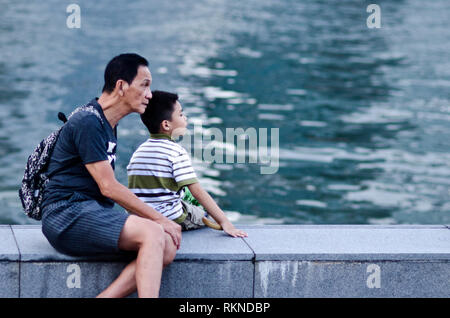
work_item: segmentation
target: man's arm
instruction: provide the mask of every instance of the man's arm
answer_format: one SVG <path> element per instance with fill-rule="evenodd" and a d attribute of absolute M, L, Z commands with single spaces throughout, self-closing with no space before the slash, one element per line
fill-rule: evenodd
<path fill-rule="evenodd" d="M 170 220 L 139 199 L 139 198 L 126 187 L 116 180 L 113 169 L 108 161 L 106 160 L 87 164 L 85 165 L 87 169 L 96 182 L 102 194 L 116 202 L 127 210 L 138 215 L 139 216 L 150 219 L 160 224 L 164 229 L 172 238 L 178 249 L 180 247 L 181 239 L 181 226 Z"/>
<path fill-rule="evenodd" d="M 205 209 L 214 219 L 218 224 L 220 224 L 225 232 L 234 237 L 246 237 L 247 235 L 246 233 L 240 230 L 236 229 L 210 195 L 201 187 L 199 182 L 188 185 L 189 190 L 192 194 Z"/>

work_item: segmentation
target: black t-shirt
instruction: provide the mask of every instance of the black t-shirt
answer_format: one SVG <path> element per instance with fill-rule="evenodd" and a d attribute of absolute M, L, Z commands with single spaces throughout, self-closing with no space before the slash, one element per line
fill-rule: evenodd
<path fill-rule="evenodd" d="M 99 113 L 102 120 L 92 111 L 80 111 L 73 114 L 65 124 L 61 131 L 50 160 L 48 171 L 50 178 L 49 182 L 44 193 L 44 197 L 43 206 L 62 200 L 68 199 L 76 192 L 88 198 L 96 200 L 105 205 L 112 207 L 114 202 L 101 194 L 99 187 L 86 168 L 85 164 L 106 160 L 109 161 L 114 170 L 115 165 L 116 149 L 117 140 L 112 129 L 96 99 L 93 99 L 87 106 Z"/>

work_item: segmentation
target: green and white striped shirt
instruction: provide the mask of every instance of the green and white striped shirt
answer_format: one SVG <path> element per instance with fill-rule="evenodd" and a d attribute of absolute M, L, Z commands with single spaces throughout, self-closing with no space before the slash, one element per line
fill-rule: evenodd
<path fill-rule="evenodd" d="M 180 191 L 184 186 L 198 182 L 195 172 L 192 167 L 190 159 L 185 149 L 181 146 L 173 141 L 168 135 L 162 134 L 151 134 L 150 138 L 138 147 L 134 153 L 127 167 L 128 181 L 130 190 L 137 195 L 140 199 L 171 220 L 175 220 L 183 214 Z"/>

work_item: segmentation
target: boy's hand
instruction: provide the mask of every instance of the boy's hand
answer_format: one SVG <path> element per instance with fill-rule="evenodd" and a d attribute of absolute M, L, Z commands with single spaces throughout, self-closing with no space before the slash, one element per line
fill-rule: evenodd
<path fill-rule="evenodd" d="M 247 233 L 241 230 L 235 228 L 233 224 L 227 220 L 227 221 L 222 223 L 221 225 L 222 227 L 224 232 L 233 237 L 246 237 L 248 236 Z"/>
<path fill-rule="evenodd" d="M 201 186 L 198 182 L 188 185 L 188 189 L 192 194 L 204 208 L 208 213 L 222 228 L 227 234 L 233 237 L 247 237 L 248 235 L 243 231 L 235 228 L 231 222 L 227 218 L 222 210 L 218 206 L 212 198 Z M 203 222 L 208 226 L 216 229 L 216 227 L 207 224 L 209 221 Z"/>

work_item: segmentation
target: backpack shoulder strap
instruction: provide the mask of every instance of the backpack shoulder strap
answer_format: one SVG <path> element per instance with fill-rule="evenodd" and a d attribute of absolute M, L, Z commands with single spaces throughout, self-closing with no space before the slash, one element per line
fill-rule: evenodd
<path fill-rule="evenodd" d="M 58 119 L 59 119 L 64 123 L 66 123 L 68 119 L 67 118 L 65 114 L 61 112 L 59 112 L 58 115 Z"/>
<path fill-rule="evenodd" d="M 93 113 L 101 122 L 103 125 L 103 119 L 98 111 L 94 106 L 88 104 L 83 106 L 78 107 L 71 113 L 66 121 L 69 120 L 72 116 L 81 111 L 85 111 L 91 113 Z M 59 119 L 59 115 L 58 113 L 58 117 Z M 64 121 L 64 120 L 60 118 L 60 119 Z M 63 113 L 62 116 L 63 114 L 65 118 L 65 116 Z"/>

